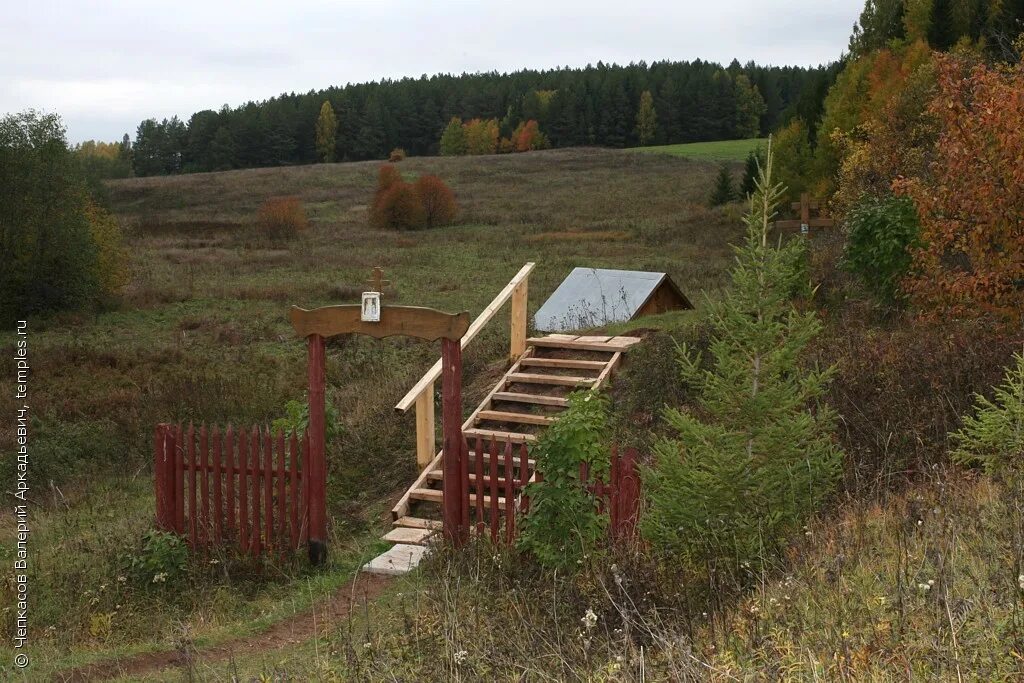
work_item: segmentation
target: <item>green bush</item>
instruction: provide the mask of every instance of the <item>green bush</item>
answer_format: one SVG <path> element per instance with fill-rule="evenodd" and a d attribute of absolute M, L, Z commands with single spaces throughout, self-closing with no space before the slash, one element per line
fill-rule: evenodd
<path fill-rule="evenodd" d="M 682 345 L 679 358 L 683 379 L 698 391 L 696 410 L 668 409 L 665 418 L 676 434 L 656 444 L 654 466 L 642 469 L 649 506 L 640 526 L 656 550 L 677 557 L 695 568 L 706 567 L 716 577 L 765 559 L 831 491 L 840 475 L 841 453 L 834 443 L 835 414 L 820 401 L 833 371 L 805 370 L 798 361 L 822 327 L 814 312 L 797 311 L 790 298 L 802 271 L 803 240 L 791 240 L 774 249 L 766 236 L 782 188 L 771 183 L 771 148 L 751 203 L 746 243 L 737 248 L 737 264 L 732 273 L 732 287 L 721 300 L 709 302 L 707 323 L 711 338 L 708 363 Z"/>
<path fill-rule="evenodd" d="M 956 462 L 969 465 L 980 464 L 988 473 L 999 473 L 1011 468 L 1021 468 L 1020 458 L 1024 453 L 1024 354 L 1014 354 L 1015 367 L 1008 369 L 1003 385 L 995 389 L 995 401 L 990 400 L 980 395 L 976 397 L 976 416 L 965 416 L 963 428 L 950 436 L 956 445 L 951 455 Z"/>
<path fill-rule="evenodd" d="M 911 267 L 911 249 L 918 244 L 920 228 L 917 212 L 912 201 L 905 197 L 890 197 L 877 198 L 864 195 L 847 216 L 848 237 L 844 257 L 845 268 L 859 278 L 865 287 L 883 303 L 894 304 L 900 299 L 900 283 Z"/>
<path fill-rule="evenodd" d="M 736 192 L 734 186 L 732 175 L 727 165 L 723 165 L 720 169 L 718 174 L 709 200 L 711 206 L 721 206 L 730 203 L 736 199 Z"/>
<path fill-rule="evenodd" d="M 59 117 L 30 111 L 0 118 L 0 255 L 0 322 L 7 324 L 36 312 L 79 307 L 95 302 L 101 293 L 101 279 L 98 272 L 97 249 L 92 239 L 87 209 L 89 198 L 78 164 L 66 143 L 64 127 Z"/>
<path fill-rule="evenodd" d="M 532 553 L 543 565 L 554 568 L 569 568 L 594 551 L 605 534 L 607 520 L 605 515 L 598 514 L 597 500 L 580 479 L 580 463 L 587 462 L 593 479 L 606 478 L 610 469 L 609 408 L 607 398 L 595 393 L 579 392 L 569 396 L 569 408 L 542 435 L 531 452 L 544 479 L 527 486 L 526 493 L 530 498 L 530 510 L 524 521 L 519 541 L 520 547 Z"/>
<path fill-rule="evenodd" d="M 143 536 L 141 549 L 129 558 L 129 569 L 135 580 L 144 585 L 159 588 L 175 583 L 184 577 L 187 567 L 188 549 L 183 539 L 175 533 L 150 530 Z"/>

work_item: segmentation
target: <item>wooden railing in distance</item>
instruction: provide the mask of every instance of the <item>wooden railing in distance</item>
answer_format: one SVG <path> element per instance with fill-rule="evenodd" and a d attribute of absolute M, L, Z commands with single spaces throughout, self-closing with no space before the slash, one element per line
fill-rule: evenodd
<path fill-rule="evenodd" d="M 511 301 L 510 343 L 509 358 L 514 360 L 524 353 L 526 347 L 527 321 L 528 278 L 535 266 L 533 262 L 526 263 L 505 287 L 472 323 L 461 341 L 461 348 L 465 348 L 490 321 L 506 302 Z M 440 358 L 400 401 L 395 407 L 396 411 L 405 413 L 415 404 L 416 412 L 416 454 L 418 467 L 423 468 L 433 462 L 436 452 L 434 394 L 435 383 L 441 373 L 442 364 Z"/>

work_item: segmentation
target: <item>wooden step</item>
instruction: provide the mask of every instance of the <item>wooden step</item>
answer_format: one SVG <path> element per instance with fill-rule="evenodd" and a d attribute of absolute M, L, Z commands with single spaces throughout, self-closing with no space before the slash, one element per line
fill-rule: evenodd
<path fill-rule="evenodd" d="M 382 539 L 389 542 L 416 545 L 426 545 L 428 540 L 435 535 L 435 531 L 428 529 L 423 529 L 404 527 L 394 527 Z"/>
<path fill-rule="evenodd" d="M 524 443 L 533 443 L 537 441 L 537 436 L 523 433 L 491 430 L 474 427 L 464 430 L 464 434 L 467 439 L 474 438 L 478 436 L 488 441 L 492 439 L 502 443 L 506 442 L 510 442 L 514 444 Z"/>
<path fill-rule="evenodd" d="M 443 494 L 441 490 L 437 489 L 413 489 L 410 493 L 410 497 L 415 500 L 421 500 L 440 504 L 443 500 Z M 504 497 L 498 497 L 498 508 L 504 510 L 506 505 Z M 485 507 L 491 505 L 491 499 L 489 495 L 484 495 L 483 500 Z M 469 497 L 471 506 L 476 504 L 477 495 L 470 493 Z"/>
<path fill-rule="evenodd" d="M 532 357 L 521 359 L 520 365 L 524 366 L 572 369 L 587 369 L 601 371 L 605 366 L 607 361 L 598 361 L 567 359 L 546 358 Z"/>
<path fill-rule="evenodd" d="M 640 342 L 641 338 L 629 337 L 614 337 L 604 341 L 592 341 L 595 337 L 564 338 L 552 335 L 548 337 L 533 338 L 527 339 L 527 344 L 536 347 L 594 351 L 613 353 L 617 351 L 623 351 Z"/>
<path fill-rule="evenodd" d="M 443 472 L 440 470 L 435 470 L 428 473 L 428 478 L 432 481 L 443 482 Z M 503 490 L 505 481 L 504 477 L 500 476 L 497 479 L 499 491 Z M 486 475 L 483 478 L 483 485 L 488 488 L 490 484 L 490 477 Z M 469 475 L 469 480 L 475 483 L 477 479 L 476 474 L 472 472 Z M 515 477 L 514 482 L 516 486 L 520 485 L 521 481 L 519 477 Z"/>
<path fill-rule="evenodd" d="M 393 526 L 398 527 L 404 527 L 414 529 L 424 529 L 437 531 L 442 529 L 442 523 L 438 520 L 419 518 L 404 516 L 392 522 Z"/>
<path fill-rule="evenodd" d="M 485 420 L 508 423 L 539 425 L 549 425 L 554 422 L 557 418 L 543 415 L 489 410 L 482 410 L 477 415 L 477 420 Z"/>
<path fill-rule="evenodd" d="M 506 376 L 508 384 L 520 383 L 537 384 L 578 387 L 590 386 L 596 382 L 596 378 L 590 378 L 524 373 L 511 373 Z"/>
<path fill-rule="evenodd" d="M 496 392 L 490 397 L 495 401 L 501 401 L 532 404 L 559 407 L 568 407 L 568 401 L 566 398 L 550 396 L 546 396 L 523 393 L 509 392 Z"/>
<path fill-rule="evenodd" d="M 512 460 L 513 466 L 518 467 L 520 463 L 519 449 L 514 447 Z M 475 452 L 471 450 L 468 454 L 468 464 L 471 466 L 475 464 Z M 502 445 L 498 450 L 498 456 L 501 463 L 504 464 L 504 446 Z M 536 461 L 532 458 L 527 458 L 527 466 L 532 470 L 536 465 Z M 489 451 L 485 451 L 484 456 L 485 465 L 489 462 L 490 456 Z"/>

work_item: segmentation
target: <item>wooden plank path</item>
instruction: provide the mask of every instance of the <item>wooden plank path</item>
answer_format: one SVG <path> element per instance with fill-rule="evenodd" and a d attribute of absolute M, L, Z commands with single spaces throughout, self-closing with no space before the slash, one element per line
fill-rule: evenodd
<path fill-rule="evenodd" d="M 534 460 L 520 457 L 520 444 L 533 444 L 543 429 L 551 425 L 568 406 L 567 396 L 574 391 L 600 389 L 622 361 L 622 355 L 641 340 L 635 337 L 586 336 L 555 334 L 527 339 L 523 352 L 463 424 L 463 432 L 469 445 L 468 464 L 472 469 L 477 467 L 477 449 L 484 451 L 480 459 L 482 468 L 490 457 L 486 450 L 494 440 L 502 451 L 507 443 L 515 445 L 494 473 L 469 474 L 470 481 L 480 481 L 491 488 L 492 495 L 469 495 L 470 506 L 507 510 L 509 503 L 502 494 L 506 478 L 511 477 L 517 482 L 528 482 L 534 475 Z M 440 533 L 439 520 L 444 478 L 441 453 L 437 453 L 412 484 L 392 510 L 393 528 L 383 539 L 398 543 L 387 559 L 368 563 L 363 569 L 370 572 L 412 570 L 422 557 L 422 553 L 410 551 L 410 547 L 427 547 Z M 400 555 L 403 561 L 396 564 L 392 558 Z"/>

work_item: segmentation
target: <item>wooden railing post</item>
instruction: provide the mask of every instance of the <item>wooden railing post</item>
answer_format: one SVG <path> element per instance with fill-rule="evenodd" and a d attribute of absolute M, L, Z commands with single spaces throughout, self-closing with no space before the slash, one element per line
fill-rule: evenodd
<path fill-rule="evenodd" d="M 522 281 L 517 285 L 512 294 L 511 301 L 510 334 L 510 360 L 515 361 L 526 351 L 528 296 L 528 277 L 524 277 Z"/>
<path fill-rule="evenodd" d="M 430 464 L 436 453 L 435 430 L 435 411 L 434 394 L 435 384 L 432 380 L 424 388 L 416 399 L 416 453 L 417 465 L 421 470 Z"/>
<path fill-rule="evenodd" d="M 462 481 L 463 466 L 461 461 L 465 455 L 463 451 L 461 383 L 462 366 L 460 342 L 444 338 L 442 343 L 442 411 L 443 447 L 442 465 L 443 475 L 442 519 L 444 536 L 457 547 L 465 543 L 468 535 L 464 523 L 462 488 L 469 483 Z"/>
<path fill-rule="evenodd" d="M 314 333 L 308 337 L 309 408 L 309 495 L 308 502 L 310 523 L 308 541 L 310 563 L 316 565 L 322 564 L 326 558 L 326 469 L 325 446 L 325 338 Z"/>

